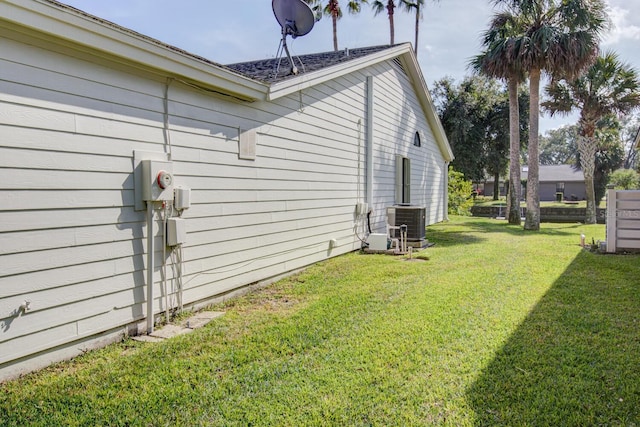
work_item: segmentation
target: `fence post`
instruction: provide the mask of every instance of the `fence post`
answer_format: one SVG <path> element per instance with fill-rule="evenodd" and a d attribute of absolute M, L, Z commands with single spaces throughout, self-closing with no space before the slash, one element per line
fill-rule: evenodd
<path fill-rule="evenodd" d="M 606 219 L 606 251 L 609 253 L 615 253 L 617 250 L 617 191 L 615 190 L 613 185 L 607 185 L 607 196 Z"/>

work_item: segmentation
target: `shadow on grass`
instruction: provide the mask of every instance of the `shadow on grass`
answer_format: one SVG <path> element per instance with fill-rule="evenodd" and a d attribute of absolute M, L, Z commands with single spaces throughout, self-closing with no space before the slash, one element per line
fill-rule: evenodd
<path fill-rule="evenodd" d="M 581 252 L 535 307 L 467 392 L 467 397 L 476 415 L 476 425 L 636 425 L 640 420 L 640 273 L 640 256 L 604 256 Z"/>
<path fill-rule="evenodd" d="M 527 235 L 529 233 L 536 233 L 542 235 L 559 236 L 576 234 L 572 230 L 584 225 L 580 223 L 570 224 L 572 223 L 562 223 L 560 228 L 551 228 L 547 227 L 542 224 L 540 230 L 532 231 L 524 230 L 524 220 L 521 225 L 511 225 L 505 220 L 497 220 L 493 219 L 488 221 L 473 217 L 470 217 L 470 220 L 464 223 L 475 231 L 486 233 L 496 232 L 507 233 L 519 236 Z"/>
<path fill-rule="evenodd" d="M 522 237 L 534 232 L 539 235 L 558 236 L 571 236 L 576 235 L 576 230 L 583 224 L 562 224 L 562 228 L 555 228 L 543 227 L 538 231 L 528 231 L 524 230 L 522 225 L 512 225 L 503 220 L 496 220 L 484 218 L 472 217 L 465 217 L 462 221 L 456 221 L 441 223 L 428 227 L 426 235 L 428 240 L 436 243 L 441 246 L 465 245 L 484 242 L 488 239 L 479 236 L 479 234 L 494 233 L 506 233 L 515 236 Z"/>

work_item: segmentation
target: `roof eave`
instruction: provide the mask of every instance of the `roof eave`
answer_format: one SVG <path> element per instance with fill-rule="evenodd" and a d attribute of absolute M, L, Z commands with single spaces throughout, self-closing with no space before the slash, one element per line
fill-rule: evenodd
<path fill-rule="evenodd" d="M 408 44 L 409 50 L 402 55 L 408 67 L 405 67 L 416 87 L 416 91 L 418 95 L 428 122 L 432 128 L 437 143 L 446 161 L 449 162 L 453 161 L 455 157 L 443 127 L 436 110 L 434 103 L 427 85 L 412 47 Z"/>
<path fill-rule="evenodd" d="M 44 34 L 74 45 L 88 47 L 106 56 L 116 57 L 144 68 L 151 68 L 162 72 L 169 77 L 178 77 L 190 82 L 214 89 L 219 92 L 244 101 L 265 100 L 268 90 L 268 85 L 251 79 L 176 49 L 152 39 L 89 15 L 84 14 L 73 8 L 47 0 L 35 0 L 27 2 L 20 0 L 3 0 L 0 4 L 0 22 L 5 21 L 14 26 L 18 26 L 25 32 Z"/>
<path fill-rule="evenodd" d="M 297 77 L 289 78 L 283 81 L 271 84 L 267 98 L 271 101 L 325 82 L 358 70 L 373 63 L 379 62 L 397 57 L 403 53 L 406 45 L 398 45 L 358 58 L 320 69 L 316 71 L 301 74 Z"/>

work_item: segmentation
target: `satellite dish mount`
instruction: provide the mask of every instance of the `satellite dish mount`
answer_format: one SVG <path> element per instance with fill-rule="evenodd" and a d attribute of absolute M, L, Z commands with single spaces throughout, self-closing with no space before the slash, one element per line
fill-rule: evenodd
<path fill-rule="evenodd" d="M 281 45 L 286 53 L 291 65 L 291 73 L 297 75 L 299 71 L 294 63 L 288 48 L 286 38 L 291 35 L 293 39 L 308 34 L 312 29 L 315 23 L 315 17 L 313 12 L 309 6 L 302 0 L 272 0 L 272 8 L 275 16 L 282 29 L 282 36 Z"/>

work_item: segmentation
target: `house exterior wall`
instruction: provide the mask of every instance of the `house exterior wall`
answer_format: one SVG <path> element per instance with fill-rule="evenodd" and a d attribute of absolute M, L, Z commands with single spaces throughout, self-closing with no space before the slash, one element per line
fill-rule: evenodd
<path fill-rule="evenodd" d="M 577 200 L 584 200 L 586 197 L 586 191 L 584 182 L 565 182 L 564 199 L 567 200 L 571 200 L 572 196 L 575 196 Z M 541 201 L 556 201 L 556 194 L 557 182 L 540 182 L 539 187 L 539 196 Z M 484 196 L 490 196 L 493 194 L 494 182 L 488 182 L 484 184 Z M 501 182 L 500 192 L 500 196 L 506 196 L 504 185 Z M 523 199 L 525 196 L 523 193 Z"/>
<path fill-rule="evenodd" d="M 446 213 L 445 198 L 447 193 L 446 180 L 447 168 L 442 154 L 436 144 L 433 133 L 429 126 L 409 79 L 399 64 L 394 61 L 376 64 L 372 71 L 375 77 L 374 90 L 374 188 L 372 229 L 376 232 L 386 232 L 386 208 L 395 204 L 395 156 L 399 155 L 411 159 L 411 205 L 426 207 L 426 224 L 432 224 L 443 220 Z M 416 131 L 421 132 L 422 143 L 420 147 L 413 145 Z"/>
<path fill-rule="evenodd" d="M 401 154 L 412 159 L 412 203 L 427 206 L 427 224 L 443 220 L 445 164 L 408 79 L 393 61 L 381 63 L 271 102 L 246 103 L 215 95 L 136 67 L 53 43 L 3 31 L 0 69 L 0 165 L 4 179 L 0 185 L 0 371 L 0 379 L 8 378 L 118 337 L 145 318 L 145 263 L 147 225 L 144 211 L 135 211 L 133 150 L 171 153 L 176 184 L 192 188 L 192 206 L 184 214 L 188 235 L 182 251 L 184 262 L 184 305 L 193 304 L 361 247 L 355 232 L 355 203 L 365 199 L 365 143 L 366 75 L 375 76 L 374 141 L 374 228 L 384 228 L 384 208 L 394 203 L 395 154 Z M 162 259 L 160 220 L 156 215 L 154 314 L 165 310 L 160 274 Z M 238 157 L 239 133 L 248 129 L 257 133 L 256 160 L 243 160 Z M 177 304 L 171 257 L 167 257 L 171 308 Z M 426 136 L 422 147 L 412 146 L 414 132 L 421 129 Z M 32 304 L 26 313 L 20 307 L 26 299 Z M 163 131 L 166 112 L 170 133 Z M 329 240 L 336 239 L 337 246 L 330 249 Z"/>
<path fill-rule="evenodd" d="M 576 200 L 584 200 L 586 197 L 586 190 L 584 182 L 565 182 L 564 185 L 563 200 L 571 200 L 575 197 Z M 556 201 L 556 191 L 558 183 L 554 182 L 542 182 L 540 185 L 540 200 L 545 201 Z"/>

